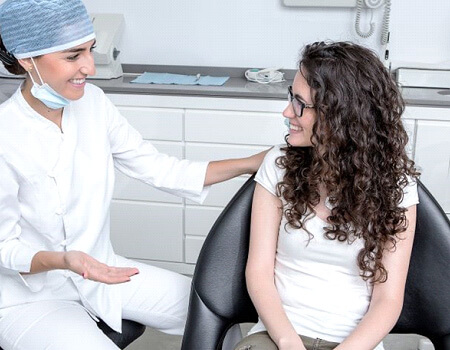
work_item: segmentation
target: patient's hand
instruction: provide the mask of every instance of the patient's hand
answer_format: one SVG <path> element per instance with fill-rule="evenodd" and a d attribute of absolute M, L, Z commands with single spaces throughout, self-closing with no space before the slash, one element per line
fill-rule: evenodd
<path fill-rule="evenodd" d="M 69 251 L 64 254 L 64 260 L 66 268 L 84 277 L 83 278 L 108 284 L 116 284 L 130 281 L 131 276 L 139 273 L 138 268 L 120 267 L 113 267 L 102 263 L 85 253 L 80 251 Z"/>
<path fill-rule="evenodd" d="M 295 336 L 287 338 L 280 339 L 278 346 L 279 350 L 306 350 L 306 349 L 301 339 L 298 335 L 295 335 Z"/>

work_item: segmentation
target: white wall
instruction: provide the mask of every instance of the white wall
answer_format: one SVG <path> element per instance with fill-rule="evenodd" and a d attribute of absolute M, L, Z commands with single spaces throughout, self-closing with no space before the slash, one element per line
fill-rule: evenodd
<path fill-rule="evenodd" d="M 304 44 L 312 41 L 328 39 L 337 40 L 352 40 L 368 46 L 381 53 L 380 36 L 382 9 L 375 10 L 374 17 L 377 21 L 377 30 L 373 38 L 367 39 L 358 38 L 354 32 L 355 8 L 291 8 L 283 6 L 281 0 L 124 0 L 84 0 L 89 12 L 100 12 L 121 13 L 125 15 L 126 27 L 121 46 L 123 63 L 211 66 L 246 67 L 260 67 L 277 66 L 285 68 L 295 68 L 299 49 Z M 405 65 L 401 62 L 437 63 L 450 60 L 450 0 L 392 0 L 390 53 L 393 66 Z M 365 17 L 362 23 L 367 24 L 369 18 Z"/>

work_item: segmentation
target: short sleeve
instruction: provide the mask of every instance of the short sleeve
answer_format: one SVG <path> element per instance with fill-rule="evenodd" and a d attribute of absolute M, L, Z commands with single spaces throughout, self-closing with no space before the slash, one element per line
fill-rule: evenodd
<path fill-rule="evenodd" d="M 272 148 L 266 155 L 255 177 L 255 181 L 258 183 L 271 193 L 277 197 L 276 185 L 283 179 L 284 170 L 278 167 L 276 163 L 276 159 L 284 154 L 281 150 L 279 145 Z"/>
<path fill-rule="evenodd" d="M 417 186 L 417 181 L 408 176 L 407 178 L 408 182 L 408 183 L 403 190 L 403 198 L 399 205 L 399 207 L 406 208 L 419 203 L 418 193 Z"/>

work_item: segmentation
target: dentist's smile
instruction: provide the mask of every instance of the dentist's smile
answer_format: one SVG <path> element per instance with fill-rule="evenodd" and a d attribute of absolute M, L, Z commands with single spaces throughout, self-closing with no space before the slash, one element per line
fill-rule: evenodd
<path fill-rule="evenodd" d="M 69 80 L 70 83 L 76 87 L 84 87 L 86 80 L 87 79 L 84 78 L 80 79 L 73 79 Z"/>

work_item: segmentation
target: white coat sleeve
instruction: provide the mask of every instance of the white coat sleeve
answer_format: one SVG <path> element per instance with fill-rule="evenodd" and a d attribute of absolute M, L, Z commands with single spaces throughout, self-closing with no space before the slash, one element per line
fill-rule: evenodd
<path fill-rule="evenodd" d="M 126 175 L 140 180 L 159 189 L 172 194 L 190 199 L 201 204 L 206 197 L 209 188 L 204 186 L 208 162 L 194 162 L 187 160 L 182 160 L 159 152 L 150 142 L 143 140 L 141 135 L 134 129 L 120 113 L 116 107 L 105 96 L 105 100 L 107 115 L 108 135 L 111 149 L 114 159 L 115 167 Z"/>
<path fill-rule="evenodd" d="M 29 272 L 31 267 L 31 262 L 34 255 L 39 251 L 32 248 L 20 240 L 21 230 L 19 225 L 20 215 L 21 217 L 18 197 L 19 187 L 19 183 L 17 178 L 13 171 L 0 153 L 0 172 L 1 176 L 0 185 L 0 267 L 3 273 L 13 274 L 21 272 Z"/>

